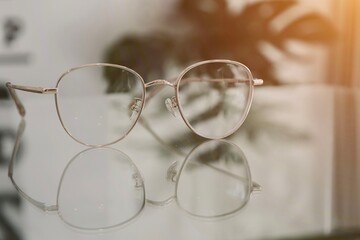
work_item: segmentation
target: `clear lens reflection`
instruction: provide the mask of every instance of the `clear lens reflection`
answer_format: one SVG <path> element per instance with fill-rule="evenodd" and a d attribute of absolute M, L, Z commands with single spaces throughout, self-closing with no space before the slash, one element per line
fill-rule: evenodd
<path fill-rule="evenodd" d="M 144 181 L 138 169 L 133 162 L 124 152 L 111 148 L 89 148 L 75 155 L 69 162 L 63 172 L 59 185 L 56 205 L 51 206 L 34 199 L 21 190 L 12 177 L 14 162 L 25 125 L 23 121 L 19 129 L 12 160 L 9 166 L 9 175 L 18 193 L 35 206 L 45 211 L 55 211 L 66 224 L 76 229 L 89 230 L 105 229 L 122 225 L 137 217 L 146 204 L 166 205 L 175 200 L 179 208 L 191 215 L 199 218 L 214 219 L 236 213 L 245 206 L 249 199 L 251 192 L 260 186 L 252 182 L 249 167 L 245 156 L 239 147 L 233 143 L 223 140 L 213 140 L 202 143 L 189 152 L 182 164 L 172 164 L 167 172 L 168 180 L 175 182 L 174 195 L 163 202 L 156 202 L 146 199 Z M 177 165 L 181 167 L 178 171 Z"/>
<path fill-rule="evenodd" d="M 213 140 L 202 144 L 195 148 L 187 157 L 180 170 L 176 186 L 176 196 L 179 206 L 191 214 L 200 217 L 210 218 L 228 215 L 235 212 L 243 207 L 248 201 L 252 188 L 252 184 L 250 172 L 247 161 L 244 154 L 238 146 L 227 141 Z"/>
<path fill-rule="evenodd" d="M 127 222 L 139 214 L 144 206 L 145 200 L 145 191 L 140 173 L 135 165 L 130 158 L 120 151 L 109 148 L 90 148 L 76 155 L 68 164 L 63 173 L 59 186 L 57 202 L 59 216 L 67 223 L 73 227 L 87 229 L 102 229 L 116 226 Z"/>

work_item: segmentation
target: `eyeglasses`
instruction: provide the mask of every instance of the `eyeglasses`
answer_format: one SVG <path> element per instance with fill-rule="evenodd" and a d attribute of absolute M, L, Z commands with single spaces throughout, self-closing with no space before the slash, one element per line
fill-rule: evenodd
<path fill-rule="evenodd" d="M 146 89 L 158 85 L 166 85 L 175 89 L 175 95 L 165 100 L 166 107 L 173 114 L 179 113 L 186 124 L 195 134 L 210 139 L 221 139 L 233 134 L 242 124 L 246 118 L 252 102 L 254 85 L 263 85 L 263 79 L 254 79 L 249 69 L 243 64 L 229 60 L 208 60 L 193 64 L 182 71 L 174 82 L 158 79 L 145 83 L 143 79 L 137 72 L 124 66 L 102 63 L 90 64 L 70 69 L 63 74 L 58 81 L 55 88 L 49 88 L 14 85 L 8 82 L 7 86 L 21 116 L 25 116 L 25 108 L 16 94 L 15 90 L 44 94 L 54 94 L 58 117 L 64 129 L 73 139 L 82 144 L 90 146 L 103 146 L 115 143 L 126 137 L 138 121 L 145 104 L 153 94 L 146 94 Z M 107 82 L 108 77 L 112 80 L 108 86 Z"/>
<path fill-rule="evenodd" d="M 148 199 L 146 195 L 144 179 L 134 162 L 122 151 L 110 147 L 98 148 L 89 148 L 76 154 L 67 164 L 62 174 L 58 187 L 55 206 L 33 199 L 18 186 L 14 178 L 14 164 L 19 149 L 21 138 L 25 129 L 25 121 L 21 121 L 19 127 L 11 161 L 9 167 L 9 176 L 18 193 L 36 207 L 47 212 L 57 213 L 66 224 L 76 229 L 89 230 L 107 229 L 123 225 L 134 219 L 142 212 L 146 205 L 165 206 L 175 201 L 180 209 L 195 217 L 203 219 L 216 219 L 236 213 L 246 205 L 252 192 L 261 190 L 261 186 L 252 180 L 248 162 L 242 150 L 236 144 L 223 140 L 215 140 L 203 142 L 185 155 L 185 159 L 178 168 L 177 162 L 172 163 L 167 171 L 166 178 L 175 184 L 174 194 L 163 201 L 156 201 Z"/>

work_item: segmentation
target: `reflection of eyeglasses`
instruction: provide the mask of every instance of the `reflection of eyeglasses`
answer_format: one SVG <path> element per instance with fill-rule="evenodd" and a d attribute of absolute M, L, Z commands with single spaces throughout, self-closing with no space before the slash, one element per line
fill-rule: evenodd
<path fill-rule="evenodd" d="M 221 140 L 215 140 L 203 143 L 195 148 L 188 154 L 179 171 L 175 170 L 175 164 L 171 165 L 168 171 L 167 178 L 175 183 L 175 194 L 164 201 L 154 201 L 146 199 L 144 182 L 139 170 L 129 157 L 121 151 L 111 148 L 89 148 L 79 153 L 71 159 L 63 172 L 58 189 L 56 205 L 48 205 L 34 199 L 24 192 L 16 183 L 13 177 L 14 160 L 18 150 L 21 136 L 25 127 L 23 120 L 18 131 L 18 137 L 13 152 L 12 160 L 9 166 L 9 176 L 14 186 L 22 196 L 35 206 L 44 211 L 51 212 L 57 212 L 62 220 L 67 224 L 77 229 L 90 230 L 105 229 L 122 225 L 132 220 L 142 212 L 146 203 L 160 206 L 165 205 L 175 200 L 179 207 L 194 216 L 202 218 L 216 218 L 226 216 L 235 213 L 245 206 L 253 190 L 260 190 L 260 186 L 252 181 L 248 163 L 240 148 L 234 144 Z"/>
<path fill-rule="evenodd" d="M 168 110 L 173 113 L 178 111 L 189 128 L 198 135 L 211 139 L 218 139 L 226 137 L 234 133 L 245 120 L 250 108 L 253 96 L 253 86 L 262 84 L 264 80 L 254 79 L 249 69 L 243 64 L 229 60 L 208 60 L 191 65 L 183 70 L 174 83 L 164 80 L 156 80 L 146 83 L 139 74 L 128 68 L 118 65 L 101 63 L 85 65 L 70 69 L 61 76 L 57 83 L 55 88 L 48 88 L 14 85 L 10 83 L 6 84 L 12 96 L 21 115 L 25 116 L 25 109 L 14 90 L 20 90 L 29 92 L 45 94 L 55 94 L 55 103 L 60 122 L 67 133 L 75 140 L 85 145 L 94 146 L 103 146 L 112 144 L 122 139 L 129 133 L 136 123 L 144 107 L 146 98 L 146 89 L 156 85 L 167 85 L 175 88 L 175 95 L 165 101 Z M 112 79 L 110 86 L 105 86 L 105 77 Z"/>

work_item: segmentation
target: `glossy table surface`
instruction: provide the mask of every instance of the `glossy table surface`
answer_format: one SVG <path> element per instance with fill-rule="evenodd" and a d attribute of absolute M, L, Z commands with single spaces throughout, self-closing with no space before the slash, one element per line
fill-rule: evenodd
<path fill-rule="evenodd" d="M 26 102 L 27 114 L 24 119 L 23 132 L 19 138 L 19 146 L 12 170 L 13 179 L 18 187 L 18 192 L 8 176 L 8 168 L 15 141 L 15 135 L 21 120 L 12 101 L 0 101 L 1 121 L 1 133 L 10 132 L 8 140 L 2 142 L 2 155 L 0 192 L 1 198 L 1 235 L 13 239 L 286 239 L 318 238 L 333 235 L 357 238 L 360 225 L 360 198 L 359 181 L 360 151 L 357 147 L 360 142 L 360 98 L 358 90 L 336 89 L 324 86 L 287 86 L 283 87 L 264 87 L 256 91 L 252 108 L 246 121 L 238 132 L 225 140 L 210 141 L 194 136 L 180 118 L 176 118 L 167 112 L 162 94 L 144 108 L 143 122 L 138 123 L 126 138 L 107 148 L 89 148 L 78 143 L 69 137 L 59 123 L 52 96 L 39 96 Z M 104 226 L 102 220 L 112 227 L 89 230 L 98 224 Z M 117 192 L 120 183 L 129 185 L 123 193 Z"/>

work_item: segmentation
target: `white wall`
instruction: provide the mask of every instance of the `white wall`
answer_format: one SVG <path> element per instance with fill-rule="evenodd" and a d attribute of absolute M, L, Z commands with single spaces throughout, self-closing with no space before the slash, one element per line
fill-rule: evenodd
<path fill-rule="evenodd" d="M 105 48 L 122 34 L 132 32 L 143 32 L 152 29 L 161 18 L 177 0 L 154 0 L 150 1 L 142 0 L 133 1 L 121 0 L 106 0 L 102 1 L 92 0 L 85 1 L 75 0 L 65 0 L 61 1 L 51 0 L 29 0 L 25 1 L 11 0 L 0 0 L 0 59 L 6 55 L 24 54 L 30 57 L 28 64 L 4 64 L 0 62 L 0 82 L 7 80 L 34 85 L 53 86 L 62 72 L 73 66 L 86 63 L 103 61 L 103 55 Z M 3 25 L 10 16 L 22 19 L 24 27 L 19 36 L 9 48 L 2 40 L 5 34 Z M 315 79 L 323 79 L 324 77 L 319 68 L 323 63 L 322 52 L 314 55 L 314 63 L 308 65 L 309 69 L 302 70 Z M 309 0 L 302 0 L 306 8 L 326 13 L 330 11 L 330 1 L 326 0 L 313 1 Z M 239 6 L 240 1 L 232 1 L 234 7 Z"/>
<path fill-rule="evenodd" d="M 172 2 L 159 0 L 153 1 L 139 0 L 135 1 L 119 0 L 89 0 L 85 1 L 75 0 L 29 0 L 25 1 L 9 0 L 0 0 L 0 58 L 6 56 L 13 56 L 17 54 L 26 54 L 30 56 L 29 64 L 0 64 L 0 79 L 6 79 L 17 82 L 36 85 L 53 86 L 62 72 L 73 66 L 86 63 L 103 61 L 103 53 L 106 48 L 110 44 L 122 34 L 129 32 L 140 32 L 149 30 L 155 25 L 159 18 Z M 10 16 L 22 19 L 24 27 L 17 40 L 8 48 L 2 40 L 5 33 L 3 25 Z"/>

